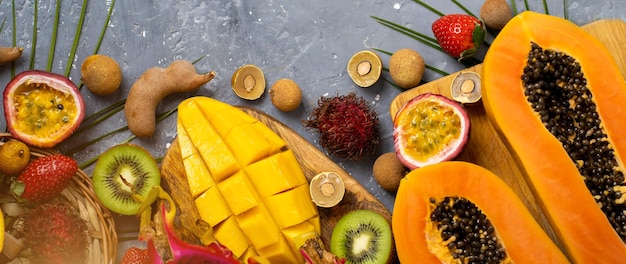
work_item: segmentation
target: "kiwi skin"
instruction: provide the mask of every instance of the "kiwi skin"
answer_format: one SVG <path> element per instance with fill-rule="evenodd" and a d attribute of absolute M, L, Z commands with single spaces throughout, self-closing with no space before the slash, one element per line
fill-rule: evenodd
<path fill-rule="evenodd" d="M 359 264 L 392 263 L 395 258 L 393 236 L 390 224 L 383 216 L 376 212 L 371 210 L 360 209 L 349 212 L 340 218 L 334 227 L 331 235 L 330 250 L 333 254 L 346 259 L 346 264 Z M 351 253 L 350 244 L 356 238 L 360 235 L 368 235 L 368 233 L 373 233 L 375 243 L 379 243 L 374 249 L 370 248 L 369 250 L 376 250 L 376 252 L 368 252 L 363 255 L 355 256 Z"/>
<path fill-rule="evenodd" d="M 145 198 L 153 187 L 160 185 L 160 173 L 159 168 L 156 162 L 149 152 L 139 146 L 131 144 L 121 144 L 111 148 L 101 155 L 96 164 L 93 172 L 92 179 L 94 192 L 99 201 L 108 209 L 122 215 L 136 215 L 142 203 L 134 198 Z M 129 187 L 130 184 L 133 188 Z"/>

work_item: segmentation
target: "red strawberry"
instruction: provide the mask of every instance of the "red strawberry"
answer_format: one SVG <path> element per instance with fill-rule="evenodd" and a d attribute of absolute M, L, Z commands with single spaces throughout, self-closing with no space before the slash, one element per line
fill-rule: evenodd
<path fill-rule="evenodd" d="M 459 60 L 473 56 L 481 45 L 485 37 L 485 27 L 483 22 L 476 17 L 464 14 L 453 14 L 441 17 L 432 24 L 432 29 L 435 37 L 444 51 Z"/>
<path fill-rule="evenodd" d="M 121 261 L 121 264 L 150 264 L 148 250 L 146 249 L 142 249 L 135 247 L 130 247 L 125 253 Z"/>
<path fill-rule="evenodd" d="M 28 201 L 39 204 L 47 202 L 59 195 L 68 184 L 71 179 L 78 170 L 78 163 L 73 159 L 65 155 L 57 154 L 56 155 L 46 156 L 38 158 L 28 164 L 22 173 L 18 176 L 17 180 L 12 182 L 11 188 L 15 194 Z"/>

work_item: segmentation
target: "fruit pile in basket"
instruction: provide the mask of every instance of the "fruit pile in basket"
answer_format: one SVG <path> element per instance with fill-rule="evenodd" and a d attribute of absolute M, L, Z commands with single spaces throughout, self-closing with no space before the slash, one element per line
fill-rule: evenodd
<path fill-rule="evenodd" d="M 117 235 L 109 234 L 114 228 L 114 224 L 107 210 L 102 208 L 91 191 L 89 178 L 80 170 L 75 160 L 62 154 L 30 147 L 23 142 L 13 138 L 8 134 L 0 134 L 3 140 L 0 144 L 0 174 L 2 178 L 0 185 L 2 192 L 0 200 L 2 226 L 2 253 L 5 258 L 26 263 L 105 263 L 116 255 Z"/>

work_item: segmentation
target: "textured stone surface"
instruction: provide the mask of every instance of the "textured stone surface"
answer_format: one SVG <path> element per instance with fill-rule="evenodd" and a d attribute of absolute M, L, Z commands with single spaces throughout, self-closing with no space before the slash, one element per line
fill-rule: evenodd
<path fill-rule="evenodd" d="M 347 62 L 353 54 L 363 49 L 378 48 L 391 52 L 409 46 L 422 54 L 427 64 L 450 73 L 460 70 L 463 66 L 451 58 L 412 39 L 376 23 L 370 16 L 378 16 L 431 36 L 430 25 L 438 16 L 413 1 L 304 1 L 300 0 L 236 1 L 158 1 L 138 0 L 133 1 L 117 1 L 98 52 L 115 58 L 122 67 L 124 75 L 121 91 L 107 97 L 98 97 L 83 89 L 88 115 L 124 98 L 135 79 L 146 69 L 155 66 L 165 67 L 175 59 L 199 60 L 195 65 L 199 72 L 214 71 L 218 74 L 215 79 L 200 89 L 197 94 L 207 95 L 235 105 L 245 105 L 255 107 L 277 118 L 316 145 L 316 136 L 313 132 L 304 130 L 300 122 L 315 105 L 319 97 L 354 92 L 370 101 L 380 116 L 383 136 L 377 155 L 357 162 L 335 159 L 391 210 L 393 206 L 393 195 L 381 189 L 373 179 L 371 171 L 374 160 L 378 154 L 394 150 L 388 105 L 400 91 L 382 80 L 366 90 L 353 84 L 346 71 Z M 68 66 L 68 59 L 83 1 L 62 0 L 57 43 L 50 70 L 64 74 L 69 67 L 70 78 L 79 84 L 80 64 L 86 56 L 94 53 L 111 0 L 89 2 L 75 57 Z M 32 56 L 34 68 L 46 70 L 54 21 L 55 1 L 40 1 L 38 6 L 37 37 L 36 49 L 33 53 L 33 0 L 16 0 L 15 5 L 15 32 L 17 45 L 25 47 L 24 55 L 15 65 L 16 72 L 29 69 Z M 257 101 L 245 101 L 237 97 L 230 88 L 230 76 L 239 67 L 246 64 L 255 64 L 265 72 L 268 89 L 279 78 L 291 78 L 299 84 L 303 91 L 304 97 L 302 106 L 293 112 L 283 113 L 272 106 L 267 93 Z M 603 18 L 626 19 L 626 5 L 620 0 L 571 0 L 566 9 L 571 20 L 581 25 Z M 155 136 L 149 139 L 136 139 L 132 142 L 149 149 L 154 156 L 161 157 L 176 134 L 174 115 L 158 124 Z M 89 129 L 59 147 L 64 152 L 90 139 L 125 125 L 124 115 L 120 112 L 98 126 Z M 0 46 L 12 46 L 13 31 L 12 1 L 0 1 Z M 122 132 L 106 138 L 93 146 L 73 156 L 81 162 L 85 162 L 106 149 L 128 138 L 130 132 Z M 450 1 L 425 1 L 444 13 L 461 13 L 464 11 Z M 181 94 L 167 97 L 159 106 L 158 112 L 170 111 L 181 99 L 193 94 Z M 563 1 L 548 1 L 549 13 L 559 16 L 564 16 Z M 0 69 L 0 86 L 4 87 L 10 78 L 11 65 L 2 65 Z M 473 13 L 478 14 L 482 0 L 460 1 Z M 531 11 L 545 12 L 542 1 L 529 1 Z M 432 81 L 442 76 L 427 69 L 423 80 Z M 515 1 L 519 11 L 525 9 L 523 1 Z M 383 65 L 387 64 L 389 56 L 381 54 Z M 0 129 L 6 129 L 5 122 L 0 122 Z"/>

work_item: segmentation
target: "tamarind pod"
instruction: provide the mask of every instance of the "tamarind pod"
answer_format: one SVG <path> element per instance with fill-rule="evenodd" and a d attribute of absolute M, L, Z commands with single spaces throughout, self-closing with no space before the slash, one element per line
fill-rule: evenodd
<path fill-rule="evenodd" d="M 0 65 L 14 61 L 20 57 L 22 53 L 23 49 L 22 47 L 1 47 L 0 45 Z"/>

